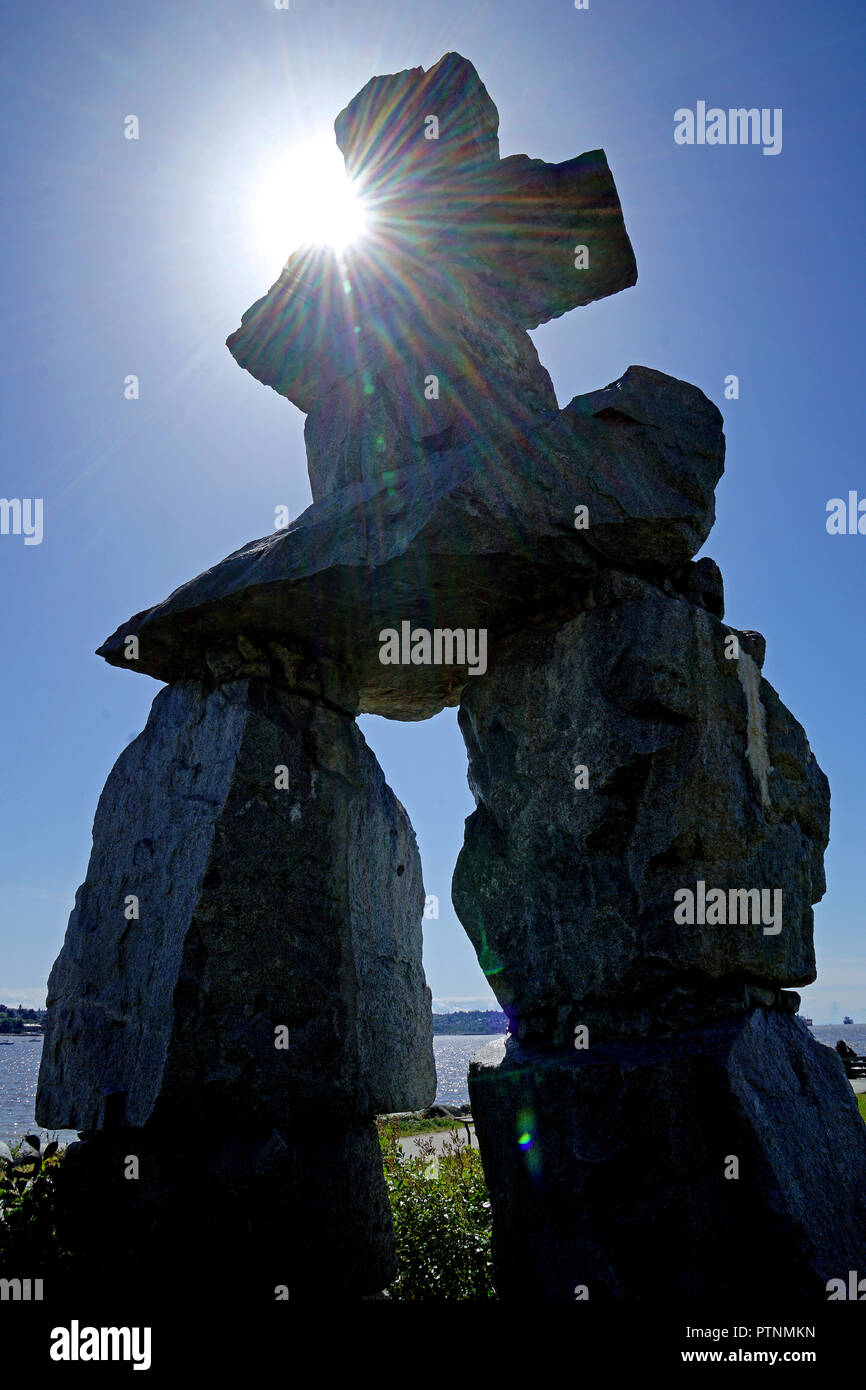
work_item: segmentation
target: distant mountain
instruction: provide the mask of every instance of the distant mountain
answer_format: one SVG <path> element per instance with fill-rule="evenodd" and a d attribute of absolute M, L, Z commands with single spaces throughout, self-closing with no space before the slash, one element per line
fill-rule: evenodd
<path fill-rule="evenodd" d="M 474 1010 L 433 1014 L 433 1035 L 476 1035 L 489 1034 L 494 1035 L 507 1033 L 508 1023 L 505 1013 L 498 1010 L 487 1011 Z"/>

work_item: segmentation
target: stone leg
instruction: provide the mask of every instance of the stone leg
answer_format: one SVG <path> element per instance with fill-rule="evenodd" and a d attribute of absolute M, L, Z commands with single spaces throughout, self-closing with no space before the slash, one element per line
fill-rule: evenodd
<path fill-rule="evenodd" d="M 866 1130 L 839 1058 L 812 1038 L 804 1024 L 776 1011 L 758 1009 L 662 1039 L 615 1040 L 583 1050 L 520 1046 L 492 1043 L 472 1060 L 470 1097 L 493 1206 L 498 1294 L 506 1301 L 656 1301 L 675 1308 L 689 1298 L 731 1298 L 735 1306 L 745 1302 L 827 1301 L 827 1281 L 866 1269 Z"/>
<path fill-rule="evenodd" d="M 58 1241 L 74 1252 L 73 1285 L 101 1295 L 111 1291 L 119 1270 L 136 1294 L 160 1302 L 172 1299 L 181 1269 L 183 1285 L 205 1300 L 243 1302 L 260 1315 L 283 1296 L 293 1303 L 340 1299 L 350 1301 L 382 1291 L 395 1277 L 392 1222 L 376 1126 L 372 1119 L 327 1121 L 320 1116 L 302 1116 L 267 1133 L 258 1127 L 235 1135 L 180 1125 L 169 1133 L 156 1125 L 99 1133 L 70 1148 L 60 1173 Z M 126 1177 L 134 1159 L 138 1179 Z"/>
<path fill-rule="evenodd" d="M 469 1087 L 493 1202 L 496 1253 L 502 1294 L 569 1299 L 580 1282 L 605 1298 L 647 1298 L 654 1294 L 653 1262 L 664 1271 L 664 1295 L 774 1290 L 812 1296 L 857 1250 L 866 1269 L 866 1136 L 839 1064 L 791 1018 L 799 999 L 785 988 L 815 979 L 812 905 L 824 892 L 823 855 L 828 836 L 829 790 L 802 730 L 760 674 L 764 639 L 726 627 L 711 592 L 676 593 L 629 575 L 609 571 L 596 585 L 588 607 L 569 621 L 553 619 L 496 645 L 489 674 L 467 684 L 460 712 L 476 803 L 453 880 L 454 904 L 511 1024 L 508 1057 L 476 1067 Z M 740 1177 L 723 1175 L 727 1155 L 739 1158 Z M 749 1222 L 769 1239 L 748 1241 Z"/>
<path fill-rule="evenodd" d="M 199 1218 L 227 1207 L 215 1198 L 236 1189 L 241 1194 L 225 1229 L 233 1232 L 236 1258 L 247 1259 L 256 1240 L 280 1233 L 280 1267 L 319 1282 L 323 1260 L 338 1286 L 373 1293 L 390 1270 L 390 1219 L 372 1122 L 375 1114 L 425 1106 L 435 1094 L 430 997 L 420 960 L 424 886 L 412 827 L 352 719 L 315 701 L 256 680 L 237 680 L 213 690 L 188 681 L 159 693 L 144 732 L 125 750 L 110 774 L 96 814 L 92 857 L 49 983 L 49 1008 L 37 1103 L 39 1124 L 84 1130 L 87 1141 L 73 1158 L 77 1183 L 91 1183 L 91 1219 L 100 1220 L 99 1188 L 120 1190 L 128 1224 L 145 1219 L 179 1253 Z M 139 1158 L 138 1177 L 106 1176 L 127 1154 Z M 109 1202 L 102 1236 L 108 1250 L 126 1238 L 109 1216 Z"/>

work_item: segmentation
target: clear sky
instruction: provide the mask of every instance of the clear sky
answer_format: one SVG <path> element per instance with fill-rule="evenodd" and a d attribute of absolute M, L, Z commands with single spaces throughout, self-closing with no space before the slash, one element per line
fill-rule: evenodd
<path fill-rule="evenodd" d="M 236 367 L 223 342 L 280 269 L 256 241 L 253 210 L 267 166 L 295 145 L 322 131 L 370 76 L 432 63 L 453 48 L 472 59 L 500 111 L 500 150 L 558 161 L 601 146 L 608 154 L 639 265 L 638 287 L 555 320 L 532 335 L 562 403 L 616 379 L 630 363 L 645 364 L 698 384 L 724 411 L 728 451 L 715 528 L 705 549 L 725 573 L 728 622 L 767 635 L 765 674 L 806 729 L 833 792 L 827 895 L 815 912 L 820 981 L 804 992 L 804 1009 L 819 1022 L 866 1015 L 866 951 L 863 928 L 866 644 L 863 635 L 866 535 L 828 536 L 826 502 L 866 488 L 863 440 L 864 8 L 861 0 L 653 0 L 594 0 L 579 12 L 571 0 L 294 0 L 282 11 L 270 0 L 148 0 L 141 4 L 45 2 L 6 13 L 2 51 L 3 268 L 2 497 L 44 498 L 43 543 L 0 535 L 3 799 L 0 808 L 0 1002 L 39 1004 L 87 861 L 95 802 L 114 759 L 144 723 L 158 683 L 105 665 L 92 650 L 124 620 L 272 526 L 277 505 L 296 515 L 310 503 L 300 412 Z M 450 879 L 471 802 L 454 710 L 420 725 L 360 721 L 417 831 L 428 892 L 440 898 L 440 919 L 425 923 L 425 966 L 438 1007 L 474 1007 L 494 1002 L 450 905 Z M 674 111 L 707 106 L 782 108 L 783 149 L 675 144 Z M 140 399 L 124 399 L 124 378 L 139 376 Z M 740 399 L 723 399 L 727 375 L 739 376 Z M 124 139 L 124 117 L 139 117 L 139 140 Z"/>

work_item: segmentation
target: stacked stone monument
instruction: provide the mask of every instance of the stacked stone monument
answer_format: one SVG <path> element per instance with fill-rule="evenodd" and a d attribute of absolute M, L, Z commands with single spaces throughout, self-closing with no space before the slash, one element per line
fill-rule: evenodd
<path fill-rule="evenodd" d="M 725 625 L 721 575 L 711 559 L 693 560 L 710 532 L 725 447 L 720 414 L 697 388 L 642 366 L 561 409 L 526 330 L 635 283 L 637 271 L 614 184 L 601 150 L 558 164 L 498 153 L 498 113 L 471 64 L 451 53 L 433 67 L 373 79 L 336 120 L 337 140 L 371 215 L 368 237 L 345 253 L 302 247 L 228 341 L 238 363 L 303 409 L 313 504 L 287 528 L 249 544 L 124 625 L 99 650 L 108 662 L 166 681 L 143 734 L 122 754 L 99 801 L 91 862 L 52 978 L 37 1118 L 85 1132 L 68 1173 L 151 1248 L 192 1235 L 205 1248 L 213 1199 L 229 1202 L 234 1250 L 257 1249 L 266 1278 L 303 1296 L 372 1294 L 391 1278 L 390 1227 L 372 1116 L 428 1103 L 434 1095 L 429 998 L 419 961 L 423 889 L 412 829 L 353 721 L 361 711 L 414 721 L 458 703 L 476 804 L 454 878 L 454 904 L 510 1022 L 510 1037 L 474 1062 L 469 1087 L 492 1201 L 499 1296 L 565 1301 L 713 1295 L 824 1297 L 825 1281 L 864 1264 L 866 1136 L 839 1061 L 797 1021 L 794 987 L 815 979 L 811 905 L 823 895 L 830 792 L 802 730 L 762 676 L 763 638 Z M 190 1126 L 205 1139 L 204 1183 L 191 1185 L 177 1132 Z M 139 1181 L 123 1176 L 129 1154 L 141 1157 Z M 104 1251 L 131 1239 L 104 1231 Z"/>

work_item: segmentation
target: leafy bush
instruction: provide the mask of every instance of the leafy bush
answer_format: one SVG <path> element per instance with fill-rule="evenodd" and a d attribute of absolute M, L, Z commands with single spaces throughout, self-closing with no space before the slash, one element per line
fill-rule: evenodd
<path fill-rule="evenodd" d="M 56 1141 L 51 1141 L 42 1149 L 39 1136 L 30 1135 L 11 1148 L 0 1144 L 0 1267 L 7 1273 L 20 1271 L 19 1277 L 38 1277 L 46 1273 L 57 1273 L 66 1263 L 67 1257 L 56 1239 L 55 1216 L 57 1203 L 55 1182 L 61 1158 Z"/>
<path fill-rule="evenodd" d="M 438 1130 L 452 1130 L 456 1127 L 454 1117 L 430 1117 L 412 1116 L 410 1117 L 402 1117 L 394 1122 L 398 1127 L 400 1137 L 413 1136 L 428 1133 Z"/>
<path fill-rule="evenodd" d="M 399 1146 L 397 1125 L 380 1125 L 385 1175 L 393 1217 L 398 1273 L 388 1292 L 394 1300 L 485 1300 L 495 1298 L 492 1273 L 490 1201 L 478 1152 L 465 1144 L 455 1129 L 437 1156 L 432 1139 L 418 1139 L 418 1156 L 407 1157 Z"/>
<path fill-rule="evenodd" d="M 397 1122 L 380 1125 L 384 1170 L 393 1216 L 398 1273 L 387 1294 L 395 1300 L 489 1300 L 495 1297 L 492 1273 L 490 1201 L 478 1152 L 468 1147 L 455 1130 L 438 1155 L 432 1139 L 417 1139 L 418 1156 L 406 1157 L 398 1144 L 400 1131 Z M 0 1144 L 0 1267 L 5 1275 L 22 1277 L 61 1276 L 72 1273 L 72 1257 L 57 1238 L 58 1189 L 56 1180 L 64 1157 L 53 1141 L 42 1148 L 38 1136 L 27 1136 L 26 1142 L 9 1149 Z"/>

